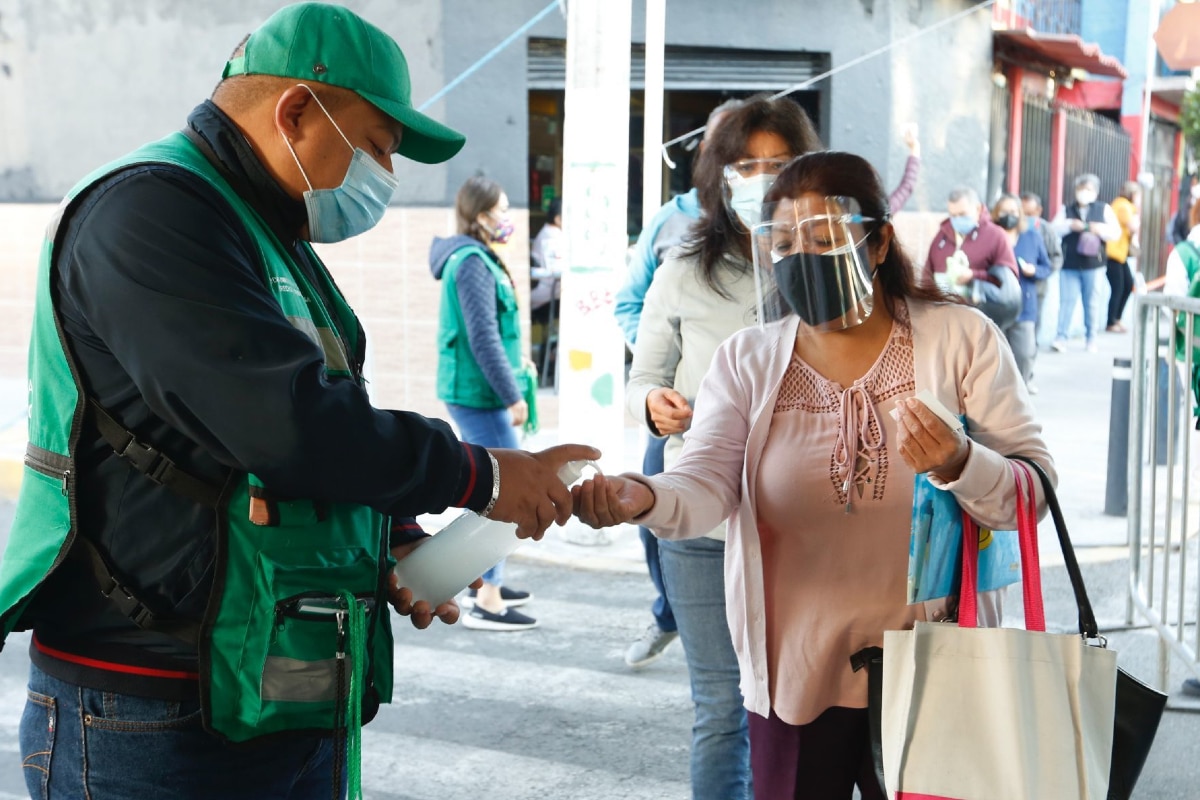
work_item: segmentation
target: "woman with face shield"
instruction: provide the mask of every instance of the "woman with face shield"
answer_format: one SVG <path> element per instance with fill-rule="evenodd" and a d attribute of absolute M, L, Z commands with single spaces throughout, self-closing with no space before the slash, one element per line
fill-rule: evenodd
<path fill-rule="evenodd" d="M 1017 260 L 1022 301 L 1017 321 L 1004 330 L 1028 391 L 1032 394 L 1037 391 L 1032 379 L 1037 352 L 1035 328 L 1038 312 L 1037 285 L 1051 275 L 1052 268 L 1042 235 L 1023 218 L 1020 200 L 1016 195 L 1006 193 L 1001 195 L 992 208 L 992 219 L 1003 229 Z"/>
<path fill-rule="evenodd" d="M 915 280 L 912 264 L 895 238 L 879 177 L 863 159 L 847 153 L 819 152 L 799 157 L 780 173 L 769 192 L 753 239 L 760 324 L 736 333 L 719 347 L 699 391 L 686 446 L 671 470 L 655 478 L 599 476 L 574 489 L 576 515 L 589 524 L 604 526 L 632 520 L 673 541 L 702 536 L 716 521 L 729 519 L 725 580 L 728 614 L 749 720 L 754 788 L 758 797 L 850 800 L 856 783 L 864 799 L 885 797 L 875 777 L 868 736 L 866 672 L 853 672 L 849 658 L 866 646 L 882 645 L 884 630 L 909 628 L 918 620 L 944 618 L 947 601 L 907 605 L 907 564 L 916 475 L 923 472 L 935 488 L 951 492 L 964 510 L 988 529 L 1015 529 L 1017 501 L 1006 455 L 1027 455 L 1055 474 L 1020 375 L 1003 335 L 981 312 Z M 966 422 L 970 437 L 945 422 L 916 396 L 926 391 Z M 998 600 L 991 596 L 988 617 L 998 622 Z"/>
<path fill-rule="evenodd" d="M 736 331 L 754 324 L 756 308 L 750 228 L 758 219 L 764 195 L 779 172 L 795 156 L 821 146 L 810 120 L 792 100 L 758 98 L 726 114 L 709 138 L 696 166 L 695 178 L 702 214 L 682 246 L 668 256 L 655 274 L 644 300 L 626 397 L 630 412 L 656 436 L 668 436 L 664 462 L 668 468 L 679 458 L 698 389 L 719 344 Z M 726 800 L 751 796 L 746 713 L 738 686 L 738 665 L 726 620 L 723 570 L 726 531 L 719 517 L 690 539 L 658 542 L 665 592 L 673 612 L 688 663 L 695 711 L 691 757 L 693 797 Z"/>

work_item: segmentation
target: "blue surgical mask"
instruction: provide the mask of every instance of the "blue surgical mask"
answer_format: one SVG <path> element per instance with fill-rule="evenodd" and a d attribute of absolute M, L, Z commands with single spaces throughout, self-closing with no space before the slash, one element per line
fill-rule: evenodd
<path fill-rule="evenodd" d="M 776 178 L 774 174 L 762 173 L 746 178 L 740 178 L 729 182 L 730 195 L 728 202 L 730 208 L 748 229 L 760 222 L 764 196 L 773 184 Z"/>
<path fill-rule="evenodd" d="M 949 217 L 951 224 L 956 233 L 962 236 L 966 236 L 977 227 L 977 219 L 969 215 L 958 215 Z"/>
<path fill-rule="evenodd" d="M 352 145 L 314 93 L 313 98 L 354 154 L 340 187 L 314 190 L 290 143 L 285 136 L 285 142 L 309 188 L 304 194 L 309 230 L 308 240 L 317 243 L 330 243 L 342 241 L 370 230 L 381 220 L 398 184 L 398 179 L 380 165 L 363 150 Z"/>

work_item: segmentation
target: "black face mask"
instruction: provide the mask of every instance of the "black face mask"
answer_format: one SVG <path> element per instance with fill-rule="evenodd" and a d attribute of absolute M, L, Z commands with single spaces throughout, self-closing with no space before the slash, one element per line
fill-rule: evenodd
<path fill-rule="evenodd" d="M 1006 230 L 1012 230 L 1016 229 L 1019 223 L 1019 217 L 1014 214 L 1005 214 L 997 217 L 996 221 L 999 226 Z"/>
<path fill-rule="evenodd" d="M 773 265 L 778 290 L 785 301 L 805 323 L 811 326 L 818 326 L 839 318 L 848 313 L 859 302 L 855 288 L 844 271 L 845 255 L 792 254 L 781 259 Z"/>

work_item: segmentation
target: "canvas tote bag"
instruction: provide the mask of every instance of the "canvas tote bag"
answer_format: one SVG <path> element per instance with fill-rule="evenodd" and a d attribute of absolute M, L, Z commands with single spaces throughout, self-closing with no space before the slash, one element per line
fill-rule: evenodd
<path fill-rule="evenodd" d="M 1026 630 L 976 628 L 978 538 L 965 536 L 959 625 L 918 622 L 913 630 L 885 632 L 881 718 L 881 752 L 887 791 L 896 800 L 1106 800 L 1112 751 L 1117 670 L 1115 652 L 1089 645 L 1081 635 L 1046 634 L 1038 558 L 1034 479 L 1025 463 L 1011 462 L 1018 489 L 1018 530 L 1021 548 Z"/>

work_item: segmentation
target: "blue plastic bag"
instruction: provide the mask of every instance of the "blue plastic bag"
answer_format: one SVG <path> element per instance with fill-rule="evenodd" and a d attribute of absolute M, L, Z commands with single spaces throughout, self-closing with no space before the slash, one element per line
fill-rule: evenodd
<path fill-rule="evenodd" d="M 950 596 L 958 591 L 964 523 L 979 529 L 979 587 L 981 591 L 989 591 L 1018 582 L 1020 578 L 1019 542 L 1015 531 L 992 531 L 978 526 L 965 515 L 952 492 L 935 487 L 923 473 L 915 476 L 908 572 L 908 604 Z"/>

